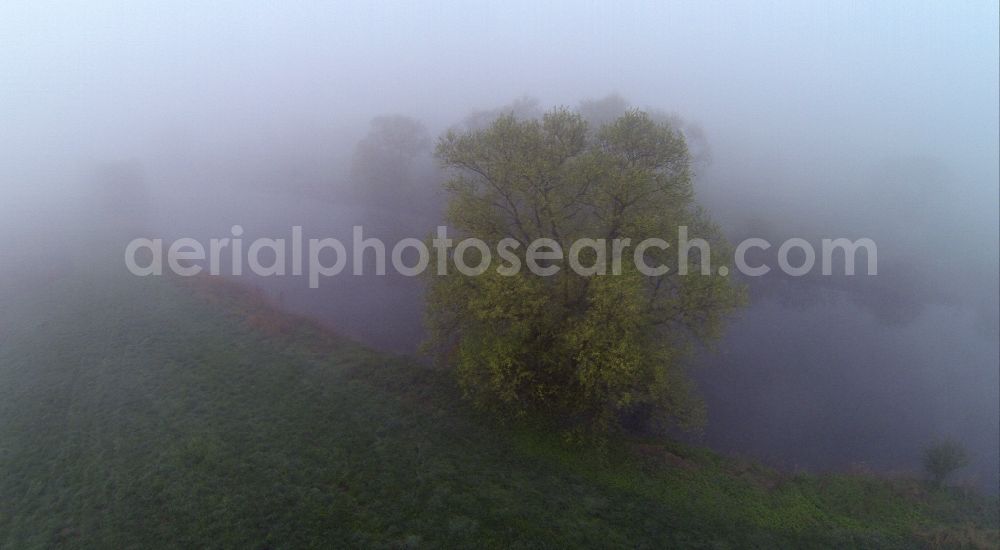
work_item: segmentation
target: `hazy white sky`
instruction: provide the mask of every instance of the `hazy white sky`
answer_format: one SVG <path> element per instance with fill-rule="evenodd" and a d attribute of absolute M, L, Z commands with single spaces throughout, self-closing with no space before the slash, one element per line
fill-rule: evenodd
<path fill-rule="evenodd" d="M 235 2 L 210 5 L 198 2 L 23 2 L 0 5 L 0 112 L 6 144 L 43 147 L 55 141 L 87 146 L 97 153 L 117 153 L 170 126 L 234 126 L 249 132 L 273 119 L 360 118 L 382 111 L 411 112 L 446 119 L 473 108 L 494 106 L 526 92 L 552 103 L 575 104 L 579 99 L 617 90 L 637 103 L 670 107 L 711 127 L 741 127 L 761 140 L 822 146 L 832 140 L 888 149 L 942 149 L 969 159 L 995 159 L 998 146 L 998 15 L 996 2 L 729 2 L 571 3 L 499 2 L 477 5 L 441 3 L 315 3 Z"/>
<path fill-rule="evenodd" d="M 25 1 L 0 3 L 0 182 L 9 197 L 66 188 L 94 163 L 120 159 L 185 163 L 192 158 L 253 158 L 266 163 L 268 155 L 343 158 L 374 115 L 395 111 L 423 119 L 435 133 L 474 109 L 492 108 L 527 93 L 547 104 L 571 105 L 615 90 L 636 104 L 674 111 L 704 127 L 714 152 L 716 178 L 727 192 L 759 195 L 826 208 L 833 196 L 874 184 L 869 169 L 886 159 L 930 158 L 944 166 L 956 209 L 973 211 L 962 222 L 995 244 L 1000 153 L 1000 117 L 998 9 L 997 2 L 841 2 L 457 3 L 357 3 L 45 2 Z"/>

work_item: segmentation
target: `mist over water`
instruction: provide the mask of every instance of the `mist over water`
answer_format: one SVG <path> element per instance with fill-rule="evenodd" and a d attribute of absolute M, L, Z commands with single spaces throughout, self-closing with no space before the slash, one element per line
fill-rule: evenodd
<path fill-rule="evenodd" d="M 349 239 L 353 224 L 391 243 L 403 235 L 424 238 L 432 232 L 440 213 L 411 201 L 365 195 L 364 177 L 380 177 L 358 152 L 375 116 L 401 115 L 421 123 L 431 143 L 416 152 L 413 171 L 399 176 L 422 184 L 443 179 L 430 162 L 434 140 L 447 129 L 475 123 L 475 114 L 538 97 L 537 110 L 620 94 L 630 105 L 675 114 L 705 139 L 696 181 L 697 196 L 733 242 L 753 235 L 777 245 L 789 238 L 873 238 L 878 245 L 879 276 L 788 277 L 775 272 L 749 281 L 751 305 L 734 319 L 716 350 L 699 355 L 697 377 L 709 414 L 702 440 L 723 451 L 754 456 L 788 468 L 841 469 L 862 466 L 889 472 L 916 471 L 922 449 L 937 438 L 954 437 L 967 446 L 974 463 L 960 474 L 995 493 L 1000 465 L 1000 282 L 998 278 L 1000 150 L 997 4 L 888 2 L 876 5 L 683 3 L 679 5 L 509 5 L 485 8 L 455 5 L 355 7 L 250 3 L 209 6 L 180 3 L 142 9 L 127 3 L 6 3 L 0 7 L 0 224 L 0 300 L 28 284 L 58 284 L 69 258 L 91 254 L 119 260 L 129 238 L 229 237 L 232 225 L 242 225 L 247 243 L 255 237 L 288 238 L 291 226 L 302 226 L 307 237 Z M 289 309 L 316 317 L 345 334 L 381 349 L 412 354 L 422 338 L 422 284 L 418 278 L 352 276 L 346 271 L 311 290 L 303 277 L 240 277 Z M 67 244 L 99 222 L 127 228 L 86 251 Z M 109 180 L 141 181 L 144 196 L 128 197 Z"/>

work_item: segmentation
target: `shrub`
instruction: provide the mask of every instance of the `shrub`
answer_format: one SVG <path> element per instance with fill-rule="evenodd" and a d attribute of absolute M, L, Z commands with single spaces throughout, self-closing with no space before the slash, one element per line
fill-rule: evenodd
<path fill-rule="evenodd" d="M 931 483 L 936 487 L 940 487 L 948 476 L 954 471 L 967 465 L 969 461 L 967 454 L 963 446 L 953 440 L 946 440 L 935 444 L 925 450 L 923 460 L 924 467 L 930 478 Z"/>

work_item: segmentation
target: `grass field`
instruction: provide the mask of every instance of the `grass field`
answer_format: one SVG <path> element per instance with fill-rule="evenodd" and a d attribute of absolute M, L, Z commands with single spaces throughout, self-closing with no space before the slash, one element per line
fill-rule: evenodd
<path fill-rule="evenodd" d="M 0 308 L 0 547 L 192 548 L 413 547 L 707 547 L 903 547 L 965 544 L 996 547 L 997 501 L 958 490 L 928 491 L 919 482 L 844 475 L 783 475 L 759 466 L 666 441 L 619 441 L 606 457 L 562 445 L 557 437 L 526 426 L 499 428 L 468 410 L 445 375 L 403 358 L 382 355 L 327 333 L 307 321 L 278 313 L 255 295 L 226 283 L 61 277 L 36 291 L 7 297 Z"/>

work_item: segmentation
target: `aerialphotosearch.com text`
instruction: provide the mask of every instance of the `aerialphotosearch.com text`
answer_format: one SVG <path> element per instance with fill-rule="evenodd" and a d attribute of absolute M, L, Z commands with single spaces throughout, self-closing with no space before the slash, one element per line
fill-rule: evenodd
<path fill-rule="evenodd" d="M 241 276 L 246 266 L 257 277 L 307 275 L 309 288 L 318 288 L 322 279 L 348 273 L 357 276 L 387 274 L 387 264 L 398 274 L 411 277 L 424 273 L 431 266 L 432 254 L 425 241 L 415 238 L 402 238 L 390 248 L 379 238 L 365 236 L 362 226 L 353 226 L 350 253 L 342 241 L 330 237 L 304 239 L 302 226 L 292 226 L 290 243 L 284 238 L 258 238 L 244 244 L 242 225 L 234 225 L 228 237 L 208 239 L 207 246 L 194 238 L 181 238 L 165 244 L 162 239 L 135 238 L 125 248 L 125 264 L 131 274 L 138 276 L 156 276 L 164 274 L 164 263 L 171 273 L 181 276 L 194 276 L 206 270 L 212 275 L 223 275 L 223 265 L 228 266 L 225 275 Z M 446 275 L 452 267 L 463 275 L 478 276 L 493 268 L 499 275 L 515 275 L 525 268 L 537 276 L 551 276 L 565 267 L 582 276 L 621 275 L 623 262 L 631 262 L 640 273 L 647 276 L 662 276 L 674 269 L 678 275 L 729 275 L 729 267 L 722 265 L 712 270 L 710 245 L 706 240 L 689 235 L 687 226 L 678 227 L 676 244 L 656 237 L 634 242 L 630 238 L 602 239 L 577 238 L 567 249 L 551 238 L 540 238 L 526 244 L 514 238 L 499 239 L 493 247 L 473 236 L 456 242 L 448 236 L 446 226 L 438 226 L 436 236 L 429 241 L 434 253 L 436 275 Z M 779 244 L 776 257 L 778 270 L 789 276 L 802 276 L 813 272 L 818 263 L 822 275 L 834 274 L 835 255 L 843 264 L 836 269 L 837 274 L 854 275 L 856 258 L 862 249 L 867 266 L 866 275 L 877 275 L 877 246 L 871 239 L 822 239 L 818 251 L 807 239 L 791 238 Z M 762 238 L 749 238 L 738 243 L 734 250 L 732 265 L 744 276 L 757 277 L 769 273 L 773 267 L 759 260 L 752 266 L 747 257 L 752 250 L 764 251 L 772 248 L 773 244 Z M 670 249 L 676 250 L 676 263 L 672 267 L 666 262 L 652 260 Z M 698 259 L 698 269 L 690 270 L 690 257 Z"/>

